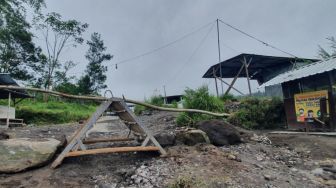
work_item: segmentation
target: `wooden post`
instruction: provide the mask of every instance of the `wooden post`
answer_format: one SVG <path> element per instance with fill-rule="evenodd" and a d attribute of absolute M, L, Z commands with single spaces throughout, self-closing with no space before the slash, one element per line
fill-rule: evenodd
<path fill-rule="evenodd" d="M 246 74 L 248 85 L 249 93 L 250 97 L 252 93 L 251 91 L 250 80 L 249 76 L 248 67 L 249 66 L 246 61 L 246 58 L 244 57 L 243 63 L 245 67 Z"/>
<path fill-rule="evenodd" d="M 333 74 L 330 72 L 328 72 L 329 87 L 330 95 L 328 100 L 329 104 L 329 110 L 330 110 L 329 114 L 330 114 L 329 116 L 331 120 L 330 122 L 331 126 L 330 128 L 334 131 L 336 130 L 336 118 L 335 101 L 335 95 L 333 89 L 334 79 Z"/>
<path fill-rule="evenodd" d="M 218 88 L 217 81 L 214 68 L 213 69 L 213 75 L 215 80 L 216 92 L 217 97 L 219 97 Z"/>
<path fill-rule="evenodd" d="M 8 107 L 7 116 L 6 127 L 9 128 L 9 115 L 10 111 L 11 99 L 11 92 L 9 92 L 8 99 Z"/>

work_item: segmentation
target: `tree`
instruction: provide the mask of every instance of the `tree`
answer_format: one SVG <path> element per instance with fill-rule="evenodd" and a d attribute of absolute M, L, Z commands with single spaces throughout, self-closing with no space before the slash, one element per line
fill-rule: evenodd
<path fill-rule="evenodd" d="M 325 60 L 332 58 L 335 58 L 336 56 L 336 39 L 333 37 L 328 37 L 327 40 L 328 40 L 330 44 L 331 52 L 329 52 L 323 48 L 319 45 L 318 47 L 319 47 L 318 53 L 319 57 Z"/>
<path fill-rule="evenodd" d="M 32 42 L 33 36 L 32 32 L 30 31 L 31 25 L 27 22 L 26 17 L 26 10 L 28 7 L 33 9 L 33 16 L 37 16 L 41 14 L 40 13 L 41 7 L 45 5 L 43 0 L 4 0 L 0 2 L 0 72 L 8 73 L 14 78 L 21 80 L 28 80 L 33 78 L 32 71 L 36 69 L 36 64 L 43 56 L 41 53 L 41 49 L 36 47 L 34 43 Z"/>
<path fill-rule="evenodd" d="M 61 62 L 60 57 L 64 49 L 71 46 L 74 47 L 79 44 L 82 44 L 84 40 L 82 37 L 82 33 L 85 31 L 89 24 L 84 23 L 84 24 L 76 20 L 63 20 L 60 14 L 52 12 L 45 16 L 41 16 L 40 19 L 43 22 L 37 27 L 42 31 L 46 47 L 46 61 L 40 64 L 39 68 L 41 75 L 39 82 L 44 88 L 49 89 L 53 86 L 57 86 L 55 81 L 65 69 L 67 69 L 74 66 L 69 66 L 66 64 L 70 61 Z M 66 70 L 65 73 L 68 71 Z"/>
<path fill-rule="evenodd" d="M 95 94 L 99 93 L 100 90 L 105 88 L 107 87 L 105 84 L 106 78 L 107 66 L 103 65 L 104 62 L 107 61 L 111 60 L 113 56 L 107 53 L 103 53 L 106 51 L 106 48 L 102 39 L 101 40 L 101 35 L 95 32 L 91 36 L 91 41 L 87 41 L 89 48 L 87 52 L 85 57 L 89 62 L 87 66 L 85 71 L 85 75 L 80 78 L 78 82 L 79 92 L 82 94 Z"/>

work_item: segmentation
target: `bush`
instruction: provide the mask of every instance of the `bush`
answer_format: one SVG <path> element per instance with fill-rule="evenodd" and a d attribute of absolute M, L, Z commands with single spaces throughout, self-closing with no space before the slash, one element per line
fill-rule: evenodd
<path fill-rule="evenodd" d="M 208 111 L 217 112 L 224 112 L 224 105 L 222 101 L 214 96 L 209 94 L 208 88 L 205 86 L 203 86 L 195 90 L 189 89 L 185 89 L 184 106 L 185 108 L 196 109 L 204 110 Z M 203 120 L 206 120 L 215 119 L 216 117 L 208 115 L 197 113 L 192 113 L 182 112 L 184 113 L 180 113 L 176 120 L 177 124 L 181 126 L 194 126 L 196 122 Z"/>
<path fill-rule="evenodd" d="M 161 95 L 157 96 L 152 96 L 149 101 L 146 101 L 153 105 L 158 106 L 163 106 L 164 102 L 164 100 L 162 96 Z"/>
<path fill-rule="evenodd" d="M 230 117 L 228 119 L 229 122 L 235 125 L 241 126 L 248 129 L 263 129 L 280 128 L 284 126 L 285 122 L 285 118 L 284 105 L 281 99 L 277 98 L 271 98 L 273 99 L 265 98 L 261 98 L 249 97 L 241 100 L 241 103 L 237 112 L 236 112 Z"/>

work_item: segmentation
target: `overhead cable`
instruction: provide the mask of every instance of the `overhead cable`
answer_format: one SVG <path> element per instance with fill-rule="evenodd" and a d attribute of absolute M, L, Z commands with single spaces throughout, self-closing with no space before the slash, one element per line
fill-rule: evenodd
<path fill-rule="evenodd" d="M 123 64 L 137 59 L 154 53 L 158 51 L 168 47 L 187 38 L 196 33 L 208 27 L 215 22 L 213 22 L 213 21 L 211 22 L 206 24 L 193 31 L 186 34 L 173 41 L 172 41 L 154 49 L 143 53 L 132 57 L 127 59 L 125 59 L 116 63 L 115 64 L 116 68 L 119 64 Z"/>
<path fill-rule="evenodd" d="M 261 40 L 241 30 L 234 26 L 231 26 L 233 25 L 227 23 L 220 19 L 219 20 L 220 22 L 233 29 L 253 39 L 265 45 L 266 46 L 267 46 L 281 52 L 296 58 L 298 57 L 294 55 L 293 54 L 280 49 L 277 47 L 275 47 L 275 46 Z"/>

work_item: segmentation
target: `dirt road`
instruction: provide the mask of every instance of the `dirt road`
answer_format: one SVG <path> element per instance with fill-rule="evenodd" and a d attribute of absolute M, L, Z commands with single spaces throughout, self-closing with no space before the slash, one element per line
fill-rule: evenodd
<path fill-rule="evenodd" d="M 270 135 L 258 132 L 257 138 L 269 138 L 270 142 L 259 139 L 238 145 L 219 147 L 201 144 L 194 146 L 186 146 L 182 145 L 166 148 L 169 153 L 168 157 L 161 158 L 155 153 L 143 153 L 109 154 L 71 158 L 66 159 L 58 169 L 50 169 L 49 165 L 17 174 L 0 174 L 0 187 L 105 187 L 204 187 L 335 187 L 335 175 L 323 173 L 317 169 L 336 164 L 336 137 L 330 137 L 299 135 Z M 76 125 L 54 125 L 52 126 L 17 128 L 9 133 L 14 137 L 51 137 L 60 138 L 64 135 L 69 135 L 75 131 Z M 148 116 L 139 117 L 149 128 L 152 132 L 171 131 L 175 129 L 175 113 L 158 112 Z M 102 132 L 93 132 L 89 135 L 93 137 L 104 136 L 110 136 L 110 133 Z M 127 134 L 127 130 L 123 129 L 117 134 Z M 111 127 L 116 126 L 122 129 L 122 125 L 118 124 Z"/>

